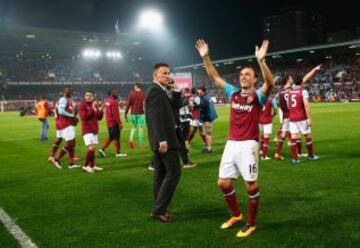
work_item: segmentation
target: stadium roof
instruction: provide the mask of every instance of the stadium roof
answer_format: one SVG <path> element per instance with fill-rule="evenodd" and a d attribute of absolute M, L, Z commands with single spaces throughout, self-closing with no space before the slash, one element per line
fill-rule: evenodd
<path fill-rule="evenodd" d="M 330 44 L 326 44 L 311 46 L 303 47 L 281 51 L 271 52 L 267 55 L 273 59 L 285 57 L 290 57 L 295 59 L 300 59 L 300 57 L 311 56 L 317 56 L 320 54 L 326 56 L 325 58 L 331 58 L 332 53 L 342 54 L 353 53 L 360 50 L 360 39 L 350 41 Z M 213 61 L 214 64 L 222 64 L 226 65 L 236 63 L 234 62 L 250 61 L 256 57 L 253 55 L 246 55 L 248 56 L 243 56 L 225 59 L 217 60 Z M 175 67 L 175 70 L 196 69 L 203 66 L 203 63 L 194 64 L 183 66 Z M 311 55 L 315 53 L 315 55 Z"/>
<path fill-rule="evenodd" d="M 71 57 L 79 55 L 84 48 L 92 48 L 120 50 L 123 54 L 129 57 L 147 56 L 151 56 L 152 52 L 151 46 L 152 41 L 150 36 L 135 34 L 122 33 L 118 34 L 112 33 L 102 33 L 64 30 L 27 27 L 13 26 L 0 26 L 0 55 L 11 57 L 21 53 L 25 56 L 38 56 L 40 57 L 47 54 L 58 57 Z"/>

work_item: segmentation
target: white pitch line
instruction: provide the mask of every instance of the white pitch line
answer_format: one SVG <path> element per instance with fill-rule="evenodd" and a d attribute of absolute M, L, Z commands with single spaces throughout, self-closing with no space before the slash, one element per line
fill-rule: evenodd
<path fill-rule="evenodd" d="M 0 220 L 5 226 L 8 230 L 20 244 L 22 248 L 37 248 L 37 246 L 21 229 L 1 207 L 0 208 Z"/>

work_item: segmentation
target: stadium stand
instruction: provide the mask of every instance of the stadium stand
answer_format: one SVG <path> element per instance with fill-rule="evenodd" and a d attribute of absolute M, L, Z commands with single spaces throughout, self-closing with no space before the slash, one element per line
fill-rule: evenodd
<path fill-rule="evenodd" d="M 279 78 L 282 74 L 287 73 L 293 76 L 299 75 L 303 76 L 314 67 L 319 64 L 323 64 L 322 70 L 313 77 L 305 86 L 309 91 L 311 100 L 315 102 L 324 101 L 329 101 L 333 102 L 338 101 L 360 101 L 360 54 L 358 51 L 360 45 L 351 45 L 351 43 L 344 46 L 338 46 L 321 49 L 315 52 L 309 48 L 299 49 L 300 51 L 286 53 L 286 51 L 274 54 L 268 58 L 269 64 L 273 71 L 275 79 Z M 245 65 L 252 65 L 257 68 L 251 55 L 241 58 L 236 58 L 214 62 L 221 76 L 228 82 L 234 85 L 238 85 L 238 77 L 239 69 Z M 201 64 L 196 64 L 177 68 L 177 72 L 186 70 L 192 72 L 194 81 L 196 86 L 205 85 L 210 90 L 210 94 L 223 101 L 225 100 L 223 93 L 215 88 L 213 84 L 209 82 L 207 75 Z M 259 85 L 262 85 L 262 76 L 259 75 Z M 280 87 L 277 81 L 277 89 Z M 277 90 L 273 93 L 277 94 Z"/>

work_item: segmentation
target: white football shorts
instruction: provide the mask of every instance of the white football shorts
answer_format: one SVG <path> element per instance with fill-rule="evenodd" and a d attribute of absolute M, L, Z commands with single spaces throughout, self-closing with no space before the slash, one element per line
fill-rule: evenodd
<path fill-rule="evenodd" d="M 287 119 L 283 119 L 282 126 L 282 131 L 283 133 L 290 132 L 290 123 L 289 125 L 290 121 L 289 118 L 285 118 Z"/>
<path fill-rule="evenodd" d="M 90 133 L 86 133 L 88 134 L 83 135 L 84 142 L 86 146 L 93 145 L 97 145 L 99 143 L 98 140 L 98 135 L 96 134 Z"/>
<path fill-rule="evenodd" d="M 75 126 L 69 126 L 64 129 L 60 130 L 62 135 L 62 138 L 66 140 L 64 141 L 67 141 L 75 139 Z"/>
<path fill-rule="evenodd" d="M 62 135 L 62 130 L 56 130 L 56 138 L 63 138 Z"/>
<path fill-rule="evenodd" d="M 307 134 L 311 133 L 311 129 L 306 120 L 302 121 L 296 122 L 290 122 L 290 133 L 292 134 L 296 134 L 300 133 L 303 134 Z"/>
<path fill-rule="evenodd" d="M 224 151 L 222 157 L 219 169 L 219 178 L 226 179 L 237 179 L 241 175 L 245 181 L 250 182 L 256 181 L 258 177 L 258 173 L 259 169 L 258 165 L 259 153 L 259 145 L 257 141 L 254 140 L 238 141 L 227 140 Z"/>
<path fill-rule="evenodd" d="M 197 120 L 191 120 L 190 122 L 190 126 L 198 127 L 203 125 L 203 123 L 201 121 Z"/>
<path fill-rule="evenodd" d="M 269 134 L 269 136 L 272 132 L 272 123 L 268 124 L 259 124 L 260 131 L 264 134 Z"/>

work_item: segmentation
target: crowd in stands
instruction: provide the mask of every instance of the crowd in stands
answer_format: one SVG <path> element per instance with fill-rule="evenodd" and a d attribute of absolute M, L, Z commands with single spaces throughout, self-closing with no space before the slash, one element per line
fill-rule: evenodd
<path fill-rule="evenodd" d="M 145 67 L 140 63 L 131 61 L 127 62 L 120 60 L 97 60 L 85 59 L 81 57 L 75 57 L 68 59 L 51 58 L 47 57 L 40 58 L 10 57 L 0 57 L 0 78 L 1 82 L 13 82 L 30 81 L 34 82 L 47 81 L 74 82 L 98 82 L 127 81 L 146 81 L 151 80 L 151 68 Z"/>
<path fill-rule="evenodd" d="M 324 63 L 321 71 L 312 78 L 304 87 L 309 91 L 311 100 L 316 102 L 323 101 L 360 101 L 360 57 L 348 63 L 335 63 L 331 61 Z M 276 85 L 276 89 L 273 94 L 276 95 L 280 87 L 279 82 L 280 77 L 285 74 L 289 74 L 293 76 L 303 76 L 318 64 L 312 65 L 302 65 L 290 67 L 273 66 L 272 68 Z M 210 90 L 210 94 L 222 100 L 225 99 L 223 92 L 218 90 L 213 84 L 209 82 L 208 78 L 204 70 L 198 69 L 194 75 L 194 80 L 197 85 L 206 85 Z M 218 69 L 221 76 L 229 83 L 237 86 L 239 78 L 239 70 L 229 69 L 222 70 L 223 68 L 219 67 Z M 263 84 L 262 76 L 258 74 L 259 77 L 258 88 Z"/>
<path fill-rule="evenodd" d="M 151 66 L 143 66 L 139 63 L 127 64 L 121 61 L 84 61 L 84 59 L 75 57 L 71 59 L 29 58 L 9 58 L 1 57 L 0 62 L 0 100 L 10 100 L 33 99 L 45 94 L 50 101 L 59 98 L 59 93 L 67 82 L 71 82 L 74 89 L 74 99 L 81 99 L 84 90 L 93 90 L 97 99 L 105 99 L 108 89 L 113 88 L 118 90 L 121 99 L 125 99 L 133 88 L 134 81 L 151 82 Z M 330 59 L 323 63 L 322 70 L 313 77 L 305 86 L 308 90 L 313 101 L 360 101 L 360 57 L 340 59 Z M 287 63 L 280 64 L 270 59 L 269 63 L 276 80 L 285 73 L 295 76 L 304 75 L 318 64 L 316 63 L 296 63 L 291 65 Z M 209 80 L 203 67 L 193 71 L 193 86 L 206 86 L 210 95 L 218 100 L 216 102 L 227 102 L 223 92 L 218 90 Z M 229 65 L 219 65 L 217 68 L 221 76 L 228 82 L 234 85 L 238 85 L 239 70 Z M 260 74 L 258 86 L 262 85 L 262 78 Z M 144 84 L 145 91 L 149 84 Z M 34 82 L 29 85 L 25 82 Z"/>
<path fill-rule="evenodd" d="M 1 92 L 1 100 L 26 100 L 35 99 L 42 95 L 46 96 L 48 100 L 55 100 L 60 97 L 60 93 L 63 89 L 66 84 L 58 85 L 54 85 L 49 84 L 45 85 L 3 85 Z M 83 94 L 85 90 L 90 90 L 94 92 L 96 99 L 101 100 L 106 99 L 109 89 L 116 89 L 118 93 L 120 99 L 126 99 L 128 95 L 133 89 L 135 82 L 119 82 L 121 83 L 101 84 L 78 84 L 72 85 L 74 93 L 72 98 L 75 100 L 80 100 L 83 98 Z M 148 82 L 143 84 L 145 91 L 150 84 L 150 83 Z"/>

